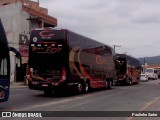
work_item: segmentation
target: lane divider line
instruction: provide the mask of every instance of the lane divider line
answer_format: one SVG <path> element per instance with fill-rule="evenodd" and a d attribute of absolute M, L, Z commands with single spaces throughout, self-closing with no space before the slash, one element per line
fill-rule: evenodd
<path fill-rule="evenodd" d="M 155 103 L 159 100 L 160 100 L 160 95 L 158 98 L 157 96 L 154 100 L 147 103 L 146 104 L 144 107 L 139 110 L 139 112 L 140 112 L 144 111 Z M 133 120 L 134 117 L 130 117 L 126 120 Z"/>

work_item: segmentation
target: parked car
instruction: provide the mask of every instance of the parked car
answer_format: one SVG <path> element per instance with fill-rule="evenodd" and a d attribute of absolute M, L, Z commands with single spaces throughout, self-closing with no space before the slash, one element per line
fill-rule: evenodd
<path fill-rule="evenodd" d="M 140 77 L 140 81 L 147 81 L 148 83 L 148 79 L 147 75 L 143 74 L 141 74 Z"/>

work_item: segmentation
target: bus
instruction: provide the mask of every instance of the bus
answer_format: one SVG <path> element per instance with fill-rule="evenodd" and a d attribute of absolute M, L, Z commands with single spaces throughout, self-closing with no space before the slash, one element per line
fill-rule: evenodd
<path fill-rule="evenodd" d="M 6 36 L 3 25 L 2 24 L 1 19 L 0 21 L 0 102 L 6 102 L 8 100 L 9 96 L 10 80 L 10 61 L 9 48 Z"/>
<path fill-rule="evenodd" d="M 91 88 L 111 88 L 112 84 L 112 78 L 114 77 L 115 73 L 114 59 L 115 53 L 113 48 L 109 46 L 86 37 L 71 31 L 67 29 L 43 28 L 38 28 L 31 31 L 29 47 L 28 73 L 27 73 L 28 85 L 30 89 L 40 90 L 44 91 L 45 95 L 53 93 L 57 91 L 65 91 L 71 90 L 71 92 L 75 92 L 79 94 L 88 92 Z"/>
<path fill-rule="evenodd" d="M 130 56 L 126 54 L 119 54 L 117 53 L 115 57 L 115 61 L 116 77 L 117 78 L 116 81 L 113 83 L 116 85 L 121 84 L 126 85 L 130 85 L 134 83 L 137 83 L 138 85 L 139 82 L 141 70 L 141 65 L 140 61 L 136 58 L 132 56 Z"/>

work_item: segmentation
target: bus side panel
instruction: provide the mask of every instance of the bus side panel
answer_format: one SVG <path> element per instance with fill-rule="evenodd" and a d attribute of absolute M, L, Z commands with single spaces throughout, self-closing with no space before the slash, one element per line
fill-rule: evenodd
<path fill-rule="evenodd" d="M 85 81 L 86 83 L 88 79 L 90 82 L 90 84 L 92 88 L 98 88 L 105 87 L 106 85 L 106 74 L 110 72 L 111 72 L 112 76 L 115 74 L 114 61 L 111 49 L 109 50 L 111 51 L 110 55 L 106 55 L 109 54 L 105 52 L 106 50 L 103 44 L 76 34 L 69 32 L 68 33 L 68 38 L 70 50 L 69 55 L 69 64 L 71 76 L 70 82 L 78 82 L 81 80 Z"/>
<path fill-rule="evenodd" d="M 96 63 L 96 58 L 97 60 L 98 55 L 87 53 L 85 51 L 78 49 L 71 49 L 70 51 L 70 55 L 69 57 L 70 61 L 69 66 L 70 64 L 70 69 L 71 75 L 70 82 L 80 82 L 80 80 L 83 80 L 85 82 L 87 82 L 88 79 L 90 82 L 90 84 L 92 88 L 97 88 L 104 87 L 105 85 L 105 73 L 104 75 L 105 70 L 104 65 L 100 65 Z"/>
<path fill-rule="evenodd" d="M 0 102 L 4 102 L 8 100 L 9 96 L 9 86 L 8 81 L 5 80 L 7 79 L 1 79 L 0 82 L 0 86 L 1 84 L 0 89 Z"/>
<path fill-rule="evenodd" d="M 9 96 L 9 92 L 10 80 L 10 63 L 9 50 L 7 38 L 5 33 L 4 28 L 0 19 L 0 102 L 4 102 L 8 100 Z"/>

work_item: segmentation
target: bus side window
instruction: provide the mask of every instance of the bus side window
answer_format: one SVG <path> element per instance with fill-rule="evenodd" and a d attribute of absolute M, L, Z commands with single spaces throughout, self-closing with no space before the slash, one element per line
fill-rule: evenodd
<path fill-rule="evenodd" d="M 21 62 L 19 57 L 17 60 L 17 67 L 21 67 Z"/>
<path fill-rule="evenodd" d="M 5 59 L 1 59 L 0 68 L 0 75 L 7 75 L 7 58 L 3 58 Z"/>

